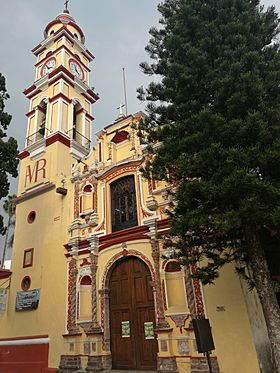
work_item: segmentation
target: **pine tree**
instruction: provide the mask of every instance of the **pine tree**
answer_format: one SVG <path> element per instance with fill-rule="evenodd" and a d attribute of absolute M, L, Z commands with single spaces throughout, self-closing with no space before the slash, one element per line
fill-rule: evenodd
<path fill-rule="evenodd" d="M 17 148 L 17 143 L 15 139 L 11 137 L 6 140 L 5 139 L 7 136 L 6 132 L 11 121 L 11 115 L 5 112 L 5 101 L 10 97 L 7 93 L 6 87 L 5 80 L 4 76 L 0 72 L 0 199 L 8 195 L 9 188 L 8 173 L 14 177 L 18 176 L 17 175 L 17 169 L 18 161 L 17 157 L 18 153 Z M 0 214 L 0 234 L 4 234 L 5 230 L 3 222 L 3 218 Z"/>
<path fill-rule="evenodd" d="M 270 339 L 275 372 L 280 372 L 280 314 L 265 255 L 266 241 L 261 238 L 268 234 L 280 242 L 280 59 L 278 37 L 279 35 L 279 18 L 273 6 L 265 10 L 257 0 L 165 0 L 158 7 L 161 17 L 160 21 L 161 27 L 150 29 L 151 38 L 146 49 L 153 62 L 140 64 L 145 74 L 158 76 L 157 80 L 147 87 L 138 89 L 139 99 L 147 101 L 148 116 L 142 126 L 148 135 L 147 160 L 143 173 L 148 177 L 152 175 L 160 180 L 166 180 L 174 185 L 175 206 L 170 210 L 172 235 L 176 236 L 175 248 L 182 260 L 187 263 L 200 262 L 200 266 L 194 276 L 200 278 L 204 284 L 213 283 L 218 276 L 220 268 L 227 263 L 234 262 L 238 270 L 256 287 L 262 306 Z"/>

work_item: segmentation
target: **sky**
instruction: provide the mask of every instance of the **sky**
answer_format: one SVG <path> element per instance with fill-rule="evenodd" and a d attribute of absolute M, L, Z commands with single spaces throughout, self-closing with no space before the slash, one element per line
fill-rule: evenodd
<path fill-rule="evenodd" d="M 159 14 L 157 10 L 158 0 L 70 0 L 69 5 L 70 13 L 82 29 L 86 37 L 86 46 L 96 57 L 91 66 L 91 81 L 90 86 L 94 86 L 101 99 L 93 106 L 92 112 L 95 119 L 93 123 L 93 134 L 97 132 L 108 124 L 114 121 L 118 114 L 117 107 L 124 102 L 122 71 L 123 66 L 126 72 L 126 79 L 128 103 L 128 113 L 134 113 L 145 108 L 145 104 L 139 102 L 136 97 L 136 90 L 139 86 L 148 84 L 149 78 L 143 74 L 139 66 L 140 61 L 150 61 L 145 49 L 149 39 L 148 28 L 158 25 Z M 30 51 L 43 40 L 43 33 L 45 26 L 64 10 L 64 0 L 0 0 L 1 9 L 0 28 L 0 71 L 6 78 L 6 83 L 10 98 L 6 104 L 6 109 L 13 117 L 9 130 L 9 134 L 17 139 L 20 151 L 23 149 L 26 132 L 27 120 L 25 114 L 28 110 L 28 101 L 22 93 L 24 89 L 33 84 L 35 77 L 35 68 L 36 58 Z M 276 9 L 280 12 L 280 0 L 262 0 L 265 6 L 275 5 Z M 11 193 L 16 193 L 17 181 L 11 180 Z"/>

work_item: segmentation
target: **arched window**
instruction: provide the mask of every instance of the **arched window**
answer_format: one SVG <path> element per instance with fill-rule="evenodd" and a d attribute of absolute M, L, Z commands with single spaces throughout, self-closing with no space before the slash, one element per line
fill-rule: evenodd
<path fill-rule="evenodd" d="M 129 175 L 131 176 L 126 176 L 112 183 L 110 187 L 111 195 L 111 210 L 112 228 L 112 232 L 118 231 L 124 229 L 138 225 L 137 212 L 137 208 L 134 177 L 133 175 Z"/>
<path fill-rule="evenodd" d="M 72 139 L 80 143 L 82 143 L 82 108 L 80 104 L 79 103 L 75 103 L 73 106 L 73 122 L 72 135 Z"/>
<path fill-rule="evenodd" d="M 37 140 L 41 139 L 41 138 L 45 137 L 46 125 L 47 104 L 48 103 L 44 100 L 42 100 L 39 105 L 38 108 L 38 117 L 37 128 L 38 136 Z"/>

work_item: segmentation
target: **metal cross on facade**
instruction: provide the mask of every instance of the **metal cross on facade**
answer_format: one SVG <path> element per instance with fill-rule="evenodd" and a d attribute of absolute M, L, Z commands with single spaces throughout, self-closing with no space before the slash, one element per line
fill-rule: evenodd
<path fill-rule="evenodd" d="M 116 109 L 119 110 L 119 116 L 123 116 L 124 115 L 123 112 L 123 108 L 126 106 L 124 104 L 120 104 L 120 106 Z"/>
<path fill-rule="evenodd" d="M 68 4 L 70 0 L 66 0 L 64 4 L 66 9 L 68 9 Z"/>

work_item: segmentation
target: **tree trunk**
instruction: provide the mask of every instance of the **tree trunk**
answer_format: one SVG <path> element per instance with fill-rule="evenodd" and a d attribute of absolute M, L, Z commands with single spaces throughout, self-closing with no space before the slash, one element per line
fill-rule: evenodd
<path fill-rule="evenodd" d="M 260 243 L 259 237 L 256 229 L 251 227 L 246 229 L 246 238 L 247 240 L 250 264 L 257 292 L 259 296 L 262 307 L 270 341 L 272 357 L 272 361 L 274 365 L 274 373 L 280 373 L 280 311 L 272 281 L 264 251 Z"/>
<path fill-rule="evenodd" d="M 2 257 L 1 264 L 1 268 L 4 268 L 4 264 L 6 252 L 7 247 L 8 243 L 9 230 L 11 222 L 11 219 L 9 215 L 8 221 L 7 230 L 6 232 L 4 245 Z"/>

